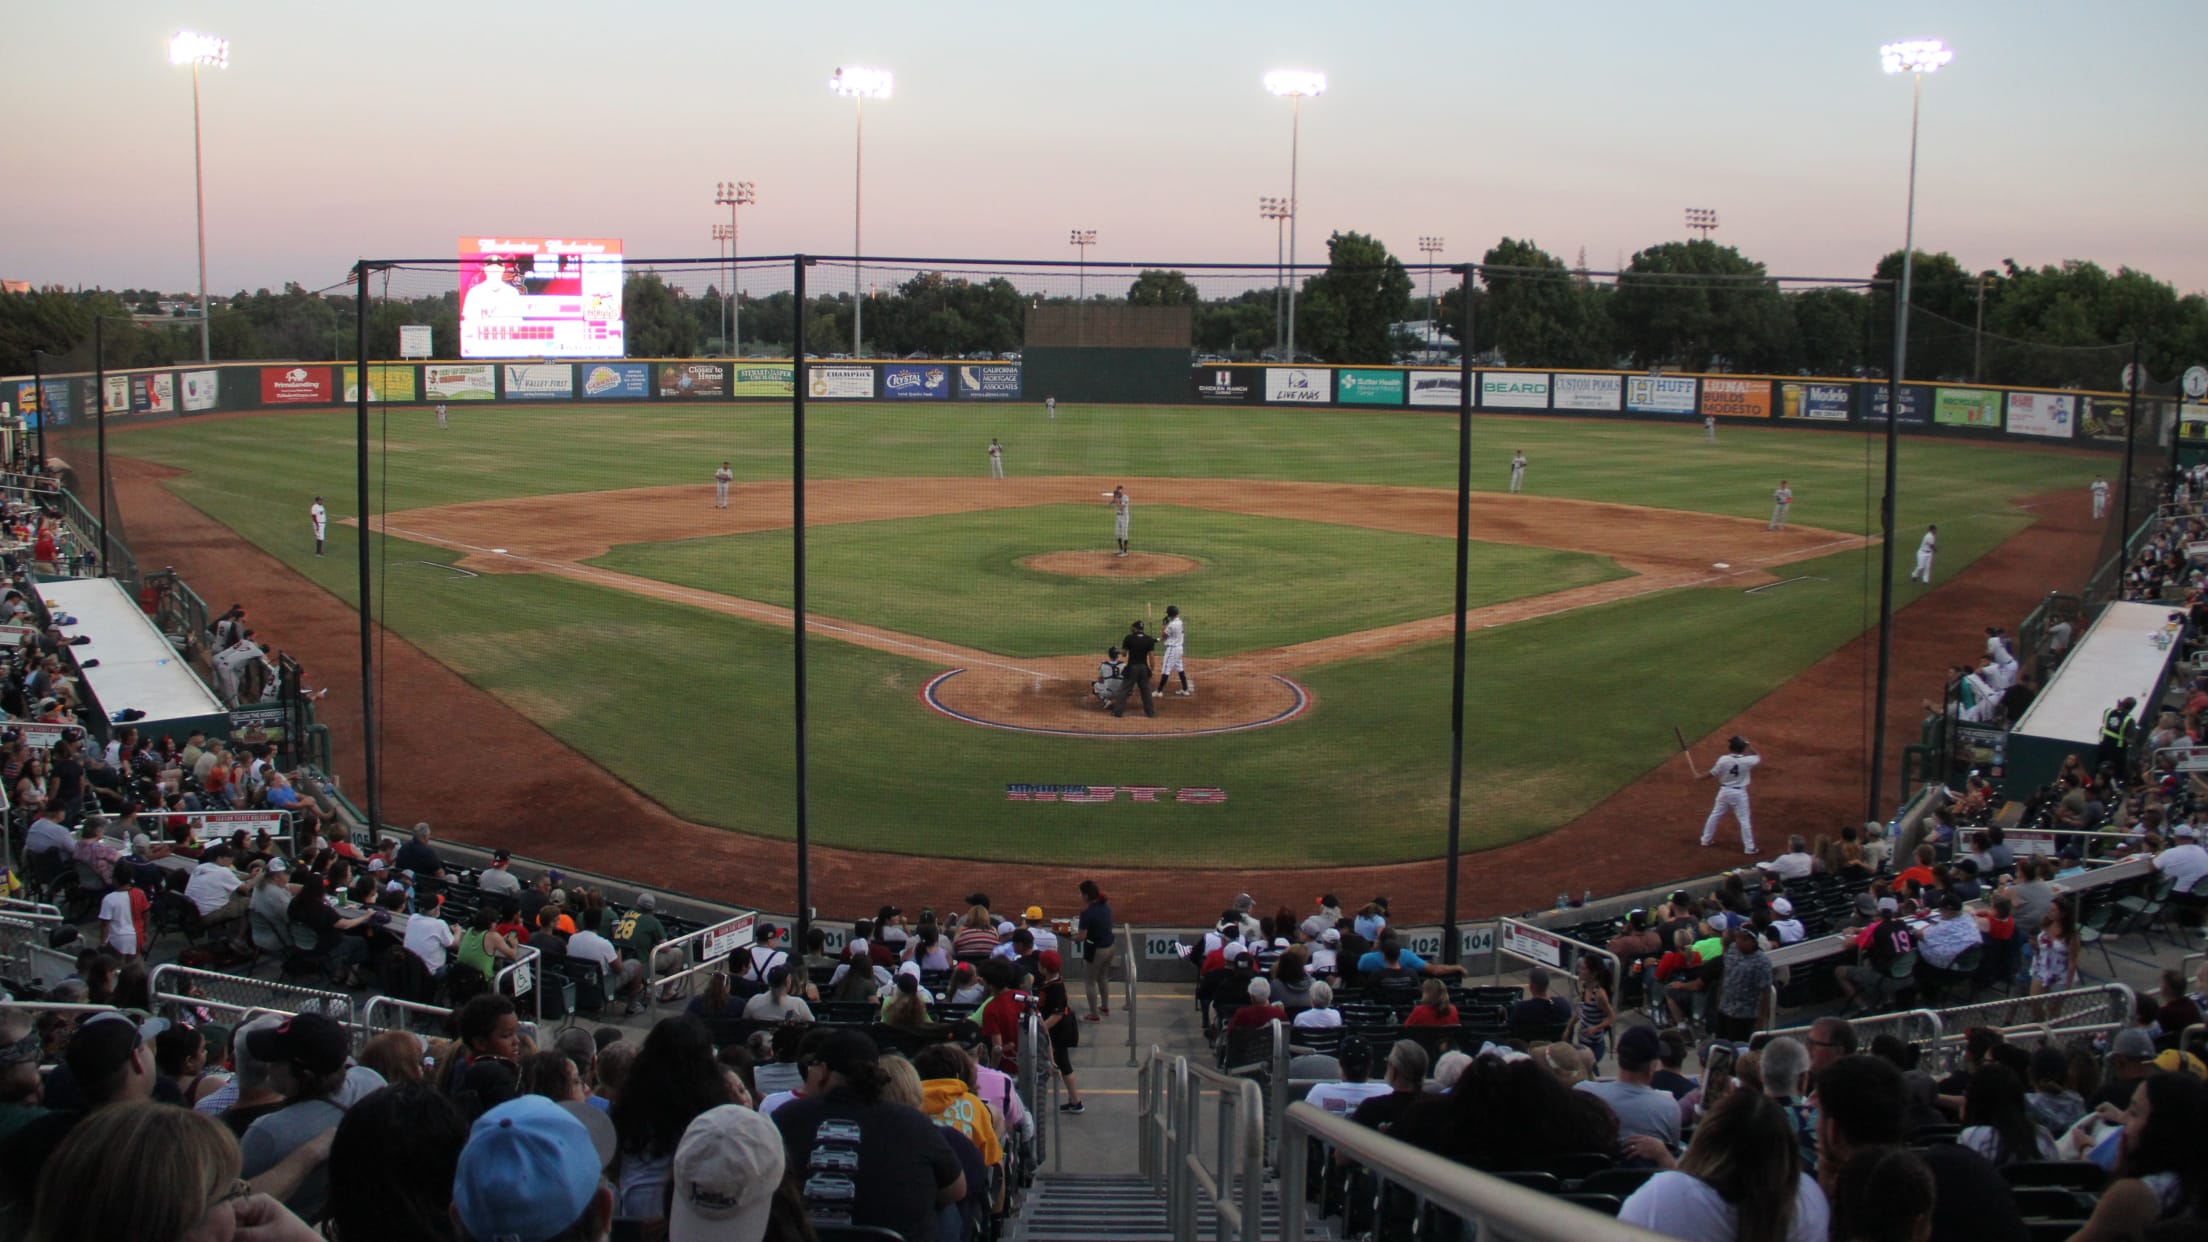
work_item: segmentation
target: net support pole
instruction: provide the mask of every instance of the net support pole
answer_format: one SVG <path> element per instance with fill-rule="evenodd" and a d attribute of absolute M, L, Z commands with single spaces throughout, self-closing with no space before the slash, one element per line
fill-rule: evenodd
<path fill-rule="evenodd" d="M 353 267 L 356 297 L 356 451 L 357 571 L 362 719 L 363 772 L 366 814 L 371 837 L 382 828 L 374 669 L 373 635 L 374 623 L 369 531 L 371 496 L 369 461 L 369 391 L 367 362 L 369 350 L 368 263 L 362 260 Z"/>
<path fill-rule="evenodd" d="M 1472 282 L 1475 268 L 1469 264 L 1460 269 L 1466 320 L 1466 347 L 1460 351 L 1460 396 L 1458 414 L 1455 566 L 1451 703 L 1451 746 L 1443 921 L 1442 961 L 1453 965 L 1460 957 L 1459 916 L 1459 868 L 1461 833 L 1466 677 L 1470 474 L 1471 464 L 1470 438 L 1472 399 L 1472 370 L 1469 344 Z"/>
<path fill-rule="evenodd" d="M 2118 554 L 2119 564 L 2128 551 L 2128 542 L 2136 525 L 2133 516 L 2133 470 L 2138 428 L 2143 421 L 2140 403 L 2142 372 L 2140 342 L 2135 338 L 2128 370 L 2126 431 L 2120 513 Z"/>
<path fill-rule="evenodd" d="M 106 395 L 104 365 L 104 316 L 95 315 L 94 344 L 95 364 L 96 440 L 96 474 L 99 490 L 99 505 L 98 509 L 99 573 L 102 578 L 108 576 L 109 550 L 109 505 L 108 501 L 109 479 L 106 439 Z"/>
<path fill-rule="evenodd" d="M 793 299 L 796 308 L 793 353 L 792 476 L 792 596 L 794 664 L 794 732 L 796 943 L 803 943 L 813 914 L 810 898 L 807 715 L 807 618 L 805 541 L 806 507 L 805 427 L 807 404 L 807 269 L 812 261 L 800 254 L 793 259 Z"/>
<path fill-rule="evenodd" d="M 50 415 L 45 387 L 43 381 L 43 350 L 33 349 L 32 354 L 36 421 L 37 474 L 44 476 L 48 469 L 50 461 L 48 450 L 46 430 Z"/>
<path fill-rule="evenodd" d="M 1889 375 L 1884 448 L 1884 490 L 1881 506 L 1881 554 L 1880 613 L 1874 705 L 1873 738 L 1869 762 L 1867 821 L 1883 822 L 1883 757 L 1886 741 L 1893 619 L 1893 580 L 1897 509 L 1898 422 L 1901 416 L 1900 386 L 1905 377 L 1909 304 L 1913 271 L 1913 237 L 1922 73 L 1913 74 L 1912 115 L 1904 244 L 1900 280 L 1896 296 L 1892 370 Z"/>

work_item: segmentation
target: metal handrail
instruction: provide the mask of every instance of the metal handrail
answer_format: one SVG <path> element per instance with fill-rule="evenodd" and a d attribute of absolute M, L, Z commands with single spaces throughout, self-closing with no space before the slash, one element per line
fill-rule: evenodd
<path fill-rule="evenodd" d="M 652 990 L 716 969 L 735 951 L 753 945 L 759 916 L 757 912 L 747 911 L 711 925 L 663 941 L 652 953 L 653 961 L 645 962 L 645 987 Z M 680 952 L 683 964 L 662 975 L 658 973 L 658 957 L 671 951 Z M 793 989 L 803 982 L 799 965 L 792 957 Z"/>
<path fill-rule="evenodd" d="M 173 963 L 155 967 L 148 978 L 149 991 L 156 1001 L 221 1009 L 246 1014 L 257 1012 L 295 1014 L 308 1008 L 352 1026 L 354 1019 L 353 998 L 346 993 L 313 988 L 216 971 L 181 966 Z M 225 999 L 218 996 L 196 995 L 187 990 L 195 981 L 216 985 L 236 994 L 247 986 L 265 993 L 260 999 Z M 171 990 L 165 987 L 172 980 L 180 980 L 183 986 Z M 290 1004 L 272 1003 L 280 1001 L 298 1002 Z"/>
<path fill-rule="evenodd" d="M 2085 1034 L 2089 1029 L 2120 1027 L 2132 1014 L 2136 995 L 2129 986 L 2113 980 L 2103 984 L 1953 1007 L 1940 1011 L 1943 1030 L 1931 1051 L 1938 1057 L 1950 1056 L 1969 1028 L 1981 1026 L 2002 1030 L 2013 1029 Z"/>
<path fill-rule="evenodd" d="M 1115 943 L 1122 946 L 1122 952 L 1116 955 L 1125 962 L 1123 993 L 1123 1009 L 1126 1015 L 1128 1060 L 1127 1065 L 1132 1069 L 1141 1065 L 1138 1041 L 1138 962 L 1141 956 L 1142 942 L 1136 928 L 1129 926 L 1115 938 Z M 1103 981 L 1103 993 L 1108 997 L 1109 978 Z"/>
<path fill-rule="evenodd" d="M 1947 1028 L 1940 1011 L 1918 1008 L 1848 1020 L 1848 1025 L 1855 1033 L 1859 1047 L 1867 1045 L 1870 1039 L 1879 1034 L 1892 1033 L 1907 1043 L 1916 1044 L 1924 1043 L 1935 1047 L 1943 1040 Z M 1806 1038 L 1814 1023 L 1755 1031 L 1750 1042 L 1785 1036 Z"/>
<path fill-rule="evenodd" d="M 1475 1226 L 1482 1242 L 1545 1242 L 1566 1237 L 1578 1242 L 1659 1242 L 1662 1236 L 1544 1193 L 1516 1185 L 1423 1150 L 1300 1101 L 1289 1108 L 1285 1130 L 1280 1189 L 1282 1239 L 1300 1239 L 1305 1236 L 1307 1143 L 1317 1141 L 1361 1164 L 1389 1184 L 1407 1189 L 1422 1203 L 1434 1205 Z"/>
<path fill-rule="evenodd" d="M 517 945 L 517 958 L 496 971 L 492 981 L 493 992 L 511 997 L 518 1007 L 524 995 L 531 996 L 535 1011 L 535 1022 L 542 1024 L 543 987 L 538 986 L 541 981 L 541 951 L 529 945 Z"/>
<path fill-rule="evenodd" d="M 362 1008 L 360 1026 L 360 1039 L 362 1043 L 388 1030 L 414 1030 L 406 1021 L 405 1015 L 419 1015 L 433 1018 L 441 1028 L 448 1027 L 455 1010 L 449 1008 L 387 995 L 377 995 L 369 999 Z M 383 1017 L 385 1010 L 394 1011 L 395 1018 Z"/>
<path fill-rule="evenodd" d="M 1617 1003 L 1622 986 L 1623 968 L 1620 958 L 1603 947 L 1590 944 L 1542 927 L 1526 920 L 1505 917 L 1496 920 L 1496 935 L 1491 982 L 1500 982 L 1503 958 L 1507 957 L 1568 973 L 1576 992 L 1576 957 L 1590 955 L 1603 959 L 1608 962 L 1609 988 L 1613 1003 Z M 1555 941 L 1561 950 L 1565 945 L 1577 951 L 1572 964 L 1567 967 L 1560 950 L 1558 962 L 1547 962 L 1506 947 L 1509 928 L 1519 928 L 1538 938 Z"/>
<path fill-rule="evenodd" d="M 1169 1151 L 1168 1214 L 1178 1242 L 1197 1242 L 1197 1195 L 1209 1195 L 1214 1211 L 1213 1242 L 1253 1242 L 1262 1227 L 1262 1192 L 1265 1178 L 1263 1092 L 1254 1080 L 1231 1076 L 1187 1061 L 1177 1057 L 1173 1083 L 1178 1089 L 1176 1120 Z M 1216 1168 L 1203 1162 L 1199 1100 L 1207 1086 L 1218 1089 L 1215 1126 Z"/>

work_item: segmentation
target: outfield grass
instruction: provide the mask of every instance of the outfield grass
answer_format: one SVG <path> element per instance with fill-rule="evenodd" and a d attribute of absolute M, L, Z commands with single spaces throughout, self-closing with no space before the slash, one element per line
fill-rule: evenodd
<path fill-rule="evenodd" d="M 1440 846 L 1449 765 L 1447 643 L 1305 669 L 1319 706 L 1302 721 L 1252 733 L 1156 742 L 1099 742 L 975 729 L 921 709 L 916 691 L 940 666 L 818 639 L 811 644 L 812 834 L 827 845 L 988 858 L 1178 863 L 1353 862 L 1431 856 Z M 775 837 L 792 832 L 790 632 L 558 578 L 516 574 L 463 578 L 410 564 L 454 561 L 447 551 L 374 535 L 383 616 L 392 629 L 685 817 Z M 1669 725 L 1706 732 L 1875 622 L 1875 548 L 1792 566 L 1811 580 L 1753 597 L 1731 588 L 1682 589 L 1474 634 L 1471 641 L 1465 841 L 1474 847 L 1516 840 L 1562 823 L 1674 754 Z M 982 475 L 988 438 L 1002 438 L 1011 474 L 1160 474 L 1453 487 L 1455 420 L 1413 414 L 1062 406 L 1055 424 L 1030 407 L 814 406 L 808 428 L 808 470 L 817 477 Z M 788 410 L 765 407 L 473 407 L 456 404 L 448 433 L 425 411 L 392 411 L 373 465 L 378 509 L 695 481 L 702 491 L 723 457 L 747 480 L 788 473 Z M 1092 509 L 1052 508 L 812 529 L 811 608 L 1006 653 L 1082 652 L 1111 636 L 1091 620 L 1091 584 L 1013 568 L 1027 552 L 1102 545 Z M 1795 521 L 1854 533 L 1876 528 L 1875 436 L 1726 425 L 1708 446 L 1696 426 L 1483 417 L 1475 421 L 1475 486 L 1499 491 L 1513 448 L 1529 455 L 1528 492 L 1762 518 L 1780 476 L 1796 489 Z M 1211 651 L 1292 640 L 1303 621 L 1276 603 L 1284 592 L 1355 619 L 1327 632 L 1446 612 L 1450 581 L 1446 540 L 1146 505 L 1137 515 L 1141 547 L 1195 556 L 1205 568 L 1166 582 Z M 336 595 L 353 600 L 355 529 L 333 525 L 329 558 L 313 558 L 304 511 L 317 490 L 340 519 L 354 511 L 352 418 L 336 412 L 170 424 L 118 432 L 112 451 L 185 469 L 172 489 Z M 1901 529 L 1940 524 L 1942 581 L 2028 522 L 2011 500 L 2089 482 L 2106 458 L 1964 441 L 1903 440 Z M 787 535 L 766 534 L 614 551 L 606 563 L 706 588 L 786 601 Z M 1225 806 L 1009 804 L 1005 784 L 1086 782 L 1225 787 Z M 1496 547 L 1473 585 L 1496 599 L 1522 595 L 1528 573 L 1609 573 L 1605 561 Z M 393 728 L 433 707 L 387 685 Z M 1897 582 L 1897 605 L 1925 589 Z"/>

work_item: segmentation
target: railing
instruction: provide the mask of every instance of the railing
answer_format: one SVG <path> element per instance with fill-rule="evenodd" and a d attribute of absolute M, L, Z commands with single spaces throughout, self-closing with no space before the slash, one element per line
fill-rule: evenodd
<path fill-rule="evenodd" d="M 714 969 L 732 953 L 753 943 L 758 916 L 757 912 L 746 912 L 712 925 L 665 940 L 652 954 L 654 960 L 645 962 L 645 987 L 653 990 L 649 995 L 657 995 L 657 989 Z M 674 964 L 665 975 L 659 973 L 659 959 L 664 955 Z M 802 980 L 801 968 L 792 957 L 793 978 Z"/>
<path fill-rule="evenodd" d="M 498 969 L 492 981 L 493 991 L 513 999 L 518 1009 L 526 996 L 534 1007 L 534 1022 L 542 1023 L 543 988 L 537 986 L 541 978 L 539 965 L 541 954 L 539 950 L 527 945 L 519 945 L 517 959 Z"/>
<path fill-rule="evenodd" d="M 1116 956 L 1124 961 L 1123 1007 L 1126 1018 L 1128 1058 L 1127 1067 L 1134 1068 L 1141 1064 L 1139 1053 L 1137 1033 L 1138 1023 L 1137 1014 L 1139 997 L 1138 984 L 1138 962 L 1141 956 L 1142 940 L 1134 927 L 1127 927 L 1114 941 L 1124 950 Z M 1102 982 L 1102 991 L 1108 998 L 1109 982 L 1108 978 Z"/>
<path fill-rule="evenodd" d="M 1573 939 L 1524 920 L 1506 917 L 1497 920 L 1495 948 L 1491 982 L 1500 983 L 1504 958 L 1508 957 L 1564 972 L 1576 981 L 1576 958 L 1582 956 L 1595 956 L 1608 964 L 1609 990 L 1614 1003 L 1618 1000 L 1623 976 L 1622 960 L 1605 948 Z M 1564 952 L 1566 945 L 1575 951 L 1572 959 L 1567 962 Z"/>
<path fill-rule="evenodd" d="M 179 652 L 187 661 L 203 668 L 210 657 L 207 609 L 204 602 L 181 578 L 172 567 L 144 575 L 144 584 L 155 591 L 154 619 L 165 635 L 182 637 L 185 641 Z"/>
<path fill-rule="evenodd" d="M 2081 1033 L 2096 1027 L 2113 1029 L 2128 1021 L 2133 1011 L 2136 996 L 2131 988 L 2118 981 L 2099 985 L 1948 1008 L 1939 1012 L 1944 1029 L 1934 1052 L 1942 1057 L 1952 1056 L 1960 1047 L 1968 1028 L 1979 1027 L 2049 1033 Z"/>
<path fill-rule="evenodd" d="M 354 1022 L 353 1001 L 349 994 L 209 970 L 166 964 L 154 968 L 149 978 L 149 988 L 157 1005 L 164 1002 L 224 1011 L 236 1015 L 236 1021 L 257 1012 L 293 1014 L 311 1010 L 336 1019 L 349 1026 Z"/>
<path fill-rule="evenodd" d="M 1872 1038 L 1882 1034 L 1891 1034 L 1912 1045 L 1921 1045 L 1929 1049 L 1937 1046 L 1947 1030 L 1942 1013 L 1928 1009 L 1913 1009 L 1848 1020 L 1849 1026 L 1855 1033 L 1859 1047 L 1866 1046 Z M 1813 1023 L 1754 1032 L 1751 1042 L 1760 1046 L 1762 1041 L 1782 1036 L 1796 1037 L 1806 1043 Z"/>
<path fill-rule="evenodd" d="M 1036 1119 L 1037 1164 L 1049 1158 L 1054 1172 L 1062 1171 L 1062 1148 L 1060 1144 L 1062 1114 L 1058 1108 L 1059 1081 L 1055 1073 L 1047 1033 L 1042 1026 L 1039 1013 L 1031 1006 L 1022 1017 L 1016 1059 L 1015 1083 L 1027 1112 Z M 1042 1124 L 1047 1113 L 1048 1129 Z"/>
<path fill-rule="evenodd" d="M 368 999 L 361 1010 L 360 1042 L 364 1043 L 375 1036 L 389 1030 L 407 1030 L 419 1033 L 422 1027 L 409 1019 L 418 1017 L 430 1019 L 435 1029 L 441 1032 L 449 1030 L 454 1011 L 448 1008 L 386 995 L 377 995 Z"/>
<path fill-rule="evenodd" d="M 1317 1141 L 1370 1170 L 1385 1184 L 1407 1190 L 1419 1204 L 1437 1206 L 1476 1227 L 1480 1242 L 1661 1242 L 1662 1235 L 1619 1223 L 1613 1218 L 1535 1190 L 1520 1187 L 1417 1148 L 1300 1101 L 1289 1108 L 1284 1129 L 1281 1184 L 1281 1238 L 1300 1240 L 1306 1236 L 1307 1204 L 1306 1175 L 1308 1143 Z"/>
<path fill-rule="evenodd" d="M 1254 1242 L 1260 1235 L 1264 1179 L 1264 1094 L 1256 1082 L 1190 1064 L 1186 1057 L 1168 1057 L 1153 1045 L 1147 1060 L 1138 1069 L 1138 1157 L 1143 1175 L 1166 1196 L 1168 1217 L 1175 1239 L 1190 1242 L 1205 1235 L 1198 1227 L 1199 1195 L 1210 1198 L 1216 1220 L 1208 1236 L 1215 1242 Z M 1201 1139 L 1201 1098 L 1208 1088 L 1216 1091 L 1215 1165 L 1205 1164 Z M 1301 1231 L 1281 1236 L 1301 1239 Z"/>
<path fill-rule="evenodd" d="M 59 906 L 26 898 L 0 898 L 0 915 L 17 920 L 47 923 L 60 923 L 69 921 Z"/>

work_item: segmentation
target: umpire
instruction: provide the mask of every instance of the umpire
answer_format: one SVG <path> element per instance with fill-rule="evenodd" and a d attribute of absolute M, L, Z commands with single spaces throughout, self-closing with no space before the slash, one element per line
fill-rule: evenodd
<path fill-rule="evenodd" d="M 1156 641 L 1145 632 L 1144 622 L 1138 619 L 1132 622 L 1129 633 L 1123 638 L 1120 645 L 1126 656 L 1125 677 L 1111 704 L 1111 715 L 1122 717 L 1129 693 L 1139 689 L 1145 715 L 1154 718 L 1156 714 L 1149 678 L 1151 654 L 1157 646 Z"/>

